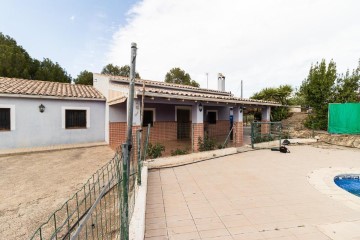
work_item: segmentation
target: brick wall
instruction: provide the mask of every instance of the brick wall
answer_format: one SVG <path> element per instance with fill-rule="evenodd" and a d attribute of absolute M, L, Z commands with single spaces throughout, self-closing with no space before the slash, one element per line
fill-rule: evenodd
<path fill-rule="evenodd" d="M 151 143 L 162 142 L 174 140 L 177 140 L 177 122 L 173 121 L 172 122 L 168 122 L 164 121 L 166 122 L 154 122 L 153 127 L 151 127 L 150 132 L 150 137 L 149 139 Z M 147 129 L 147 127 L 143 127 L 143 132 L 146 133 Z"/>
<path fill-rule="evenodd" d="M 270 129 L 270 124 L 261 124 L 261 134 L 265 134 L 269 133 Z M 268 121 L 262 121 L 265 122 L 270 122 Z"/>
<path fill-rule="evenodd" d="M 127 123 L 125 122 L 110 122 L 109 125 L 109 144 L 111 148 L 115 150 L 119 145 L 125 142 L 126 138 L 126 133 Z"/>
<path fill-rule="evenodd" d="M 198 143 L 198 139 L 200 136 L 203 140 L 204 138 L 204 124 L 202 123 L 194 123 L 192 124 L 193 128 L 194 133 L 193 131 L 194 140 L 193 138 L 194 150 L 195 152 L 198 151 L 199 147 Z"/>
<path fill-rule="evenodd" d="M 225 137 L 227 136 L 230 130 L 230 121 L 228 120 L 219 120 L 214 124 L 204 123 L 205 129 L 205 130 L 208 134 L 209 137 Z"/>
<path fill-rule="evenodd" d="M 242 146 L 243 144 L 243 122 L 234 122 L 234 134 L 235 146 Z"/>

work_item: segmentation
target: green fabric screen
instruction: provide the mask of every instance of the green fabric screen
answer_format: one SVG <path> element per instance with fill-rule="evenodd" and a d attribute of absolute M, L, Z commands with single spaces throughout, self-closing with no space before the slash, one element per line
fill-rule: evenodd
<path fill-rule="evenodd" d="M 338 134 L 360 134 L 360 103 L 349 103 L 339 104 L 333 103 L 335 104 L 329 104 L 329 117 L 328 132 Z"/>

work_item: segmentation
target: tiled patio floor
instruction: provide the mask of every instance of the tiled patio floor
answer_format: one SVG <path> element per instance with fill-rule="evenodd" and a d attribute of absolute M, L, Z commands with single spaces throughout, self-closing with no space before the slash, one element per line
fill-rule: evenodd
<path fill-rule="evenodd" d="M 145 239 L 185 239 L 244 239 L 248 240 L 257 239 L 316 240 L 331 239 L 321 232 L 317 227 L 319 225 L 338 222 L 360 220 L 360 212 L 349 208 L 340 201 L 334 200 L 317 190 L 308 182 L 307 177 L 312 170 L 333 167 L 360 167 L 360 150 L 343 150 L 323 149 L 307 146 L 291 147 L 291 154 L 285 154 L 263 150 L 244 153 L 189 165 L 159 170 L 149 171 L 146 217 L 146 228 Z"/>

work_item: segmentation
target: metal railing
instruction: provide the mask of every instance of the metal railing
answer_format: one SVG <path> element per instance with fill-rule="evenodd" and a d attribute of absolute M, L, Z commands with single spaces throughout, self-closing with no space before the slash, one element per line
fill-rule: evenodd
<path fill-rule="evenodd" d="M 142 162 L 146 155 L 146 147 L 142 148 L 141 136 L 142 132 L 138 130 L 136 133 L 136 144 L 129 161 L 125 158 L 129 155 L 124 154 L 124 144 L 116 149 L 115 156 L 107 163 L 92 175 L 82 187 L 44 222 L 35 232 L 31 237 L 30 240 L 61 239 L 68 240 L 79 239 L 127 239 L 128 234 L 129 224 L 134 209 L 135 201 L 136 187 L 141 184 L 141 178 Z M 148 137 L 150 131 L 150 127 L 148 127 L 147 135 L 143 144 L 147 147 Z M 128 167 L 130 171 L 124 171 L 125 163 L 130 163 Z"/>
<path fill-rule="evenodd" d="M 252 122 L 251 127 L 251 145 L 253 149 L 256 148 L 278 147 L 282 146 L 281 145 L 281 139 L 283 138 L 282 127 L 282 123 L 280 122 Z M 263 143 L 271 143 L 271 142 L 275 143 L 272 145 L 260 144 Z M 278 141 L 278 145 L 277 143 L 276 141 Z"/>

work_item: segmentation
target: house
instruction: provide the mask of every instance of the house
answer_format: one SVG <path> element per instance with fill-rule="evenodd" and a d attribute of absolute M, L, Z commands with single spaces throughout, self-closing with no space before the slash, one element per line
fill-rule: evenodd
<path fill-rule="evenodd" d="M 95 142 L 101 142 L 105 141 L 105 115 L 106 99 L 98 90 L 91 86 L 79 85 L 64 83 L 8 78 L 0 77 L 0 149 L 24 148 L 65 144 L 71 144 Z"/>
<path fill-rule="evenodd" d="M 150 123 L 151 127 L 150 142 L 155 143 L 157 142 L 165 145 L 167 149 L 186 148 L 190 150 L 197 151 L 199 147 L 198 142 L 199 138 L 204 139 L 205 135 L 216 139 L 222 144 L 229 134 L 231 127 L 230 115 L 232 115 L 233 129 L 232 139 L 233 146 L 241 146 L 243 143 L 243 108 L 262 108 L 262 121 L 270 121 L 270 110 L 272 106 L 281 106 L 278 103 L 258 100 L 242 99 L 234 96 L 229 92 L 224 91 L 225 85 L 225 77 L 220 75 L 218 85 L 221 90 L 212 90 L 183 85 L 166 83 L 164 82 L 136 79 L 135 86 L 133 120 L 133 130 L 144 128 Z M 129 79 L 125 77 L 103 75 L 99 74 L 94 74 L 93 78 L 94 86 L 107 99 L 106 103 L 105 126 L 105 138 L 112 148 L 116 148 L 117 146 L 125 141 L 127 124 L 127 110 L 129 91 Z M 143 122 L 141 126 L 141 118 L 142 98 L 144 98 Z"/>

